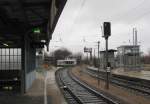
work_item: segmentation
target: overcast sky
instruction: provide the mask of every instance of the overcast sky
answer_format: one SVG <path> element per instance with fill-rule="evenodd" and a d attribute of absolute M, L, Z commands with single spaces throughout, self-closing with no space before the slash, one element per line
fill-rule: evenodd
<path fill-rule="evenodd" d="M 138 37 L 139 45 L 141 45 L 141 50 L 144 52 L 148 51 L 148 48 L 150 48 L 150 16 L 150 0 L 68 0 L 68 1 L 59 20 L 50 43 L 50 51 L 51 51 L 60 47 L 65 47 L 69 49 L 74 52 L 83 52 L 83 48 L 84 46 L 89 47 L 96 48 L 96 43 L 99 39 L 100 41 L 100 50 L 105 49 L 105 41 L 102 37 L 101 27 L 102 23 L 106 21 L 110 21 L 112 24 L 112 33 L 110 38 L 109 39 L 109 48 L 114 49 L 116 49 L 118 46 L 127 44 L 132 44 L 132 31 L 133 27 L 136 27 L 138 32 Z M 129 42 L 130 39 L 130 43 Z"/>

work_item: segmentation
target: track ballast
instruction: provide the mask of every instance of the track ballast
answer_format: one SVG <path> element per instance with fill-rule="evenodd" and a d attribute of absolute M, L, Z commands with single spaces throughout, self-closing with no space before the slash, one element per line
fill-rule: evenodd
<path fill-rule="evenodd" d="M 61 69 L 57 71 L 56 74 L 57 81 L 64 94 L 64 95 L 67 100 L 69 104 L 118 104 L 118 103 L 109 98 L 98 92 L 92 89 L 86 85 L 81 82 L 77 79 L 71 75 L 69 73 L 67 69 Z"/>

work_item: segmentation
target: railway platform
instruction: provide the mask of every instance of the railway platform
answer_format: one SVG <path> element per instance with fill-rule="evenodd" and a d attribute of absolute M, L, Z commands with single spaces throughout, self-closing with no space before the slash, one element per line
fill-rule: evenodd
<path fill-rule="evenodd" d="M 31 88 L 26 93 L 22 95 L 17 93 L 15 94 L 12 92 L 7 92 L 9 93 L 3 92 L 5 93 L 1 92 L 0 95 L 0 104 L 66 104 L 66 102 L 62 95 L 61 94 L 61 93 L 55 81 L 55 72 L 57 69 L 55 68 L 53 69 L 48 70 L 46 75 L 46 80 L 45 79 L 44 74 L 40 73 L 36 73 L 36 79 L 33 83 Z M 46 83 L 44 82 L 46 81 Z"/>
<path fill-rule="evenodd" d="M 137 71 L 139 70 L 135 71 L 137 70 L 130 71 L 126 71 L 122 68 L 119 68 L 112 70 L 112 74 L 120 75 L 127 76 L 131 77 L 136 78 L 147 80 L 150 80 L 150 70 L 143 70 Z M 90 69 L 97 71 L 98 69 L 99 68 L 91 67 L 87 67 Z M 105 72 L 105 70 L 104 69 L 100 69 L 101 72 Z"/>
<path fill-rule="evenodd" d="M 126 76 L 133 77 L 141 79 L 150 80 L 150 71 L 148 70 L 134 71 L 125 71 L 121 68 L 120 68 L 113 70 L 113 73 L 118 75 L 122 75 Z"/>

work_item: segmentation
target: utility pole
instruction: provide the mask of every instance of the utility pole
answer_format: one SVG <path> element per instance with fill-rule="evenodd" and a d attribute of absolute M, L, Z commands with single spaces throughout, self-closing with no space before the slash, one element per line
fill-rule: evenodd
<path fill-rule="evenodd" d="M 91 66 L 93 62 L 92 53 L 92 48 L 89 48 L 90 58 L 90 64 Z"/>
<path fill-rule="evenodd" d="M 135 68 L 135 53 L 134 55 L 135 48 L 134 50 L 135 46 L 134 48 L 135 44 L 135 28 L 133 28 L 133 50 L 132 48 L 133 56 L 133 68 Z"/>
<path fill-rule="evenodd" d="M 95 54 L 95 47 L 94 49 L 94 57 L 93 61 L 94 67 L 96 67 L 96 63 L 94 62 L 96 62 L 95 57 L 96 59 Z"/>
<path fill-rule="evenodd" d="M 133 28 L 133 57 L 134 55 L 133 64 L 133 68 L 135 68 L 136 70 L 137 64 L 137 52 L 136 48 L 138 44 L 136 43 L 138 43 L 137 38 L 137 29 L 135 28 Z"/>
<path fill-rule="evenodd" d="M 138 44 L 137 43 L 137 29 L 135 27 L 135 50 L 134 48 L 135 56 L 135 70 L 137 67 L 137 49 L 136 48 Z"/>
<path fill-rule="evenodd" d="M 100 41 L 96 42 L 98 43 L 98 87 L 100 84 L 100 54 L 99 53 Z"/>

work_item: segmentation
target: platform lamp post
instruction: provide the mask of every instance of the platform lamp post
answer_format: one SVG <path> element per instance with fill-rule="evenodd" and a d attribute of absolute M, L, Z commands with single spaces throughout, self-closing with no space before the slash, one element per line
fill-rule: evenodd
<path fill-rule="evenodd" d="M 106 59 L 106 81 L 105 88 L 108 89 L 109 89 L 109 81 L 110 67 L 110 63 L 108 61 L 108 38 L 111 34 L 111 23 L 109 22 L 104 22 L 103 25 L 103 37 L 105 38 L 106 44 L 106 55 L 105 53 L 106 57 L 105 55 Z"/>
<path fill-rule="evenodd" d="M 100 52 L 99 54 L 100 50 L 99 52 L 100 45 L 100 41 L 96 42 L 98 43 L 98 87 L 100 84 Z"/>

